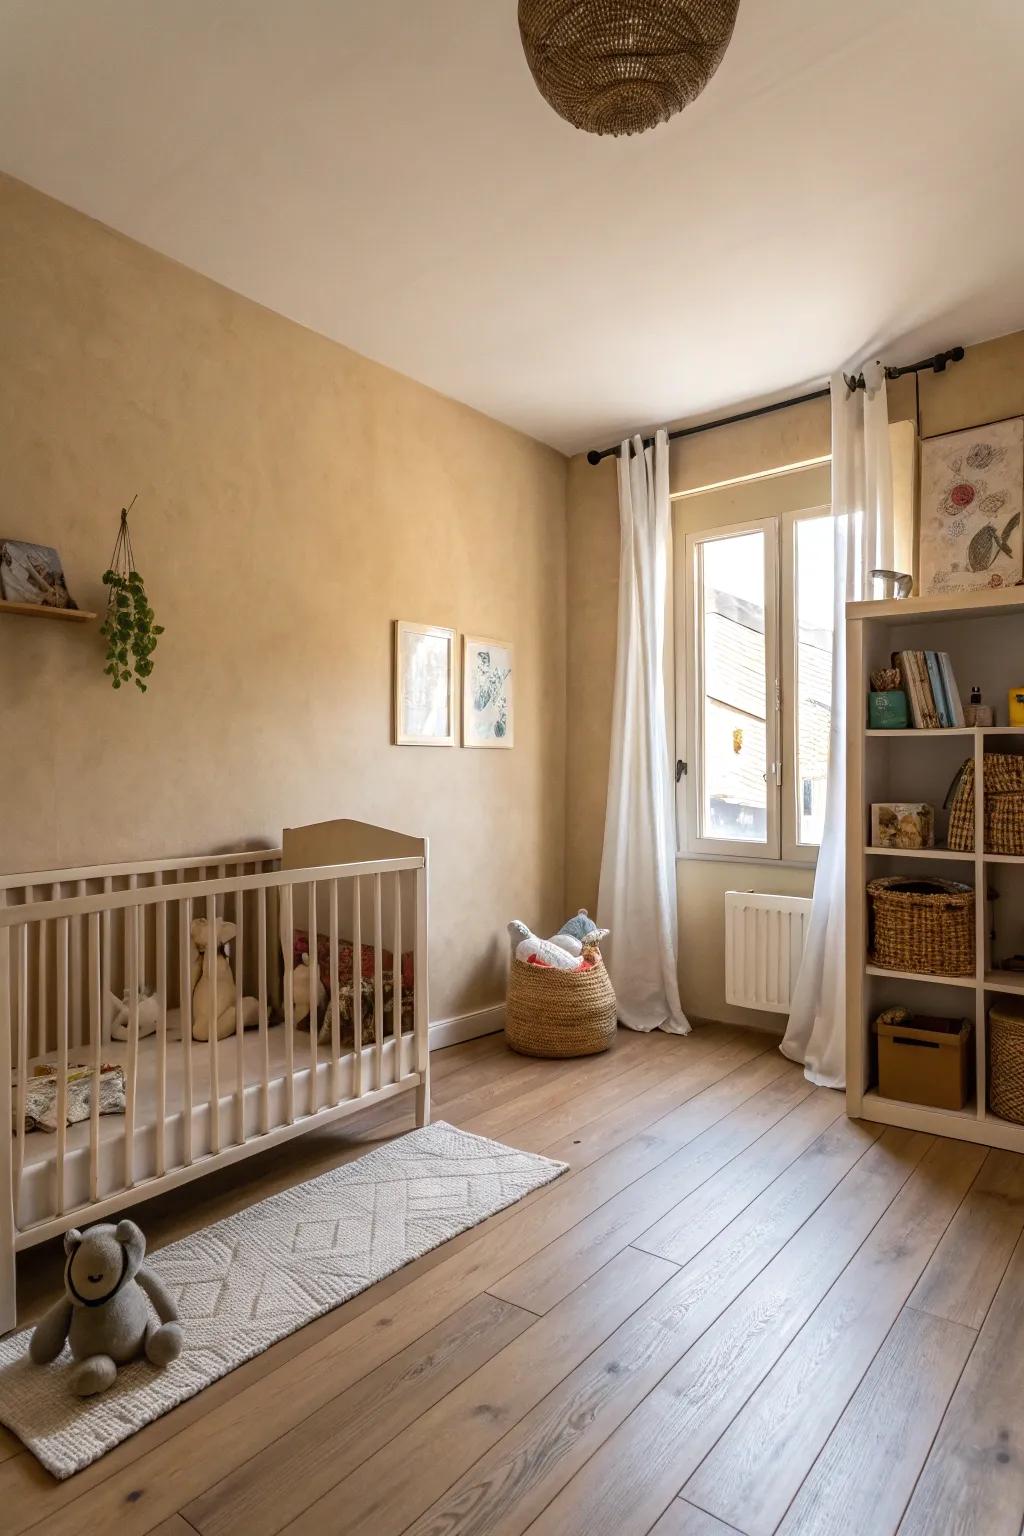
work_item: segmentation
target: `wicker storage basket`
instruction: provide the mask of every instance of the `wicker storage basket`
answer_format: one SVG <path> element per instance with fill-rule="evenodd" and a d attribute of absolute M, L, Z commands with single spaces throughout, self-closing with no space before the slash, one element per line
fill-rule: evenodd
<path fill-rule="evenodd" d="M 1024 1123 L 1024 1005 L 1005 999 L 990 1008 L 988 1016 L 989 1064 L 989 1109 L 997 1116 L 1018 1123 Z"/>
<path fill-rule="evenodd" d="M 984 784 L 984 852 L 1014 855 L 1024 854 L 1024 756 L 999 753 L 985 753 L 983 762 Z M 948 845 L 951 850 L 971 852 L 974 848 L 974 759 L 968 759 L 960 770 L 950 808 Z"/>
<path fill-rule="evenodd" d="M 509 1046 L 518 1053 L 547 1058 L 566 1058 L 599 1053 L 612 1045 L 616 1029 L 616 998 L 602 960 L 598 957 L 593 969 L 573 972 L 534 966 L 512 958 L 507 991 L 505 1034 Z"/>
<path fill-rule="evenodd" d="M 972 886 L 945 880 L 896 876 L 873 879 L 867 886 L 871 918 L 871 960 L 880 967 L 912 973 L 959 976 L 975 974 L 975 898 Z"/>

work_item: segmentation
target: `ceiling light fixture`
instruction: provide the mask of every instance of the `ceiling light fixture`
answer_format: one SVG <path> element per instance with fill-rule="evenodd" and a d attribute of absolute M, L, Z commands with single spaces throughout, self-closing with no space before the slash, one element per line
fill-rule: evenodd
<path fill-rule="evenodd" d="M 519 0 L 519 26 L 526 58 L 540 93 L 558 114 L 575 127 L 591 133 L 619 135 L 645 132 L 685 108 L 703 92 L 724 56 L 734 28 L 739 0 Z"/>

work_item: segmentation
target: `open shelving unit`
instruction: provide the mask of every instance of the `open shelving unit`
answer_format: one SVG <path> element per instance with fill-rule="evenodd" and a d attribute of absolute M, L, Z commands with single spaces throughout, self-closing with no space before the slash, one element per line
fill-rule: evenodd
<path fill-rule="evenodd" d="M 985 700 L 1005 715 L 1007 690 L 1024 682 L 1024 587 L 987 592 L 847 605 L 847 893 L 846 950 L 847 992 L 847 1112 L 851 1116 L 1024 1152 L 1024 1127 L 991 1114 L 987 1100 L 987 1011 L 1000 994 L 1024 997 L 1024 974 L 998 969 L 995 958 L 1024 950 L 1024 857 L 983 852 L 981 805 L 985 751 L 1024 752 L 1024 727 L 879 730 L 865 728 L 871 671 L 888 664 L 893 651 L 933 648 L 949 652 L 962 697 L 977 683 Z M 975 974 L 953 977 L 896 972 L 875 965 L 869 960 L 866 885 L 876 874 L 923 874 L 927 873 L 975 885 Z M 882 1097 L 875 1086 L 872 1021 L 883 1008 L 901 1002 L 915 1012 L 973 1019 L 976 1094 L 961 1111 L 944 1110 Z M 937 847 L 925 850 L 880 849 L 869 846 L 870 804 L 882 801 L 923 801 L 935 806 Z M 970 754 L 975 762 L 975 850 L 968 853 L 942 847 L 946 822 L 941 807 L 956 771 Z"/>

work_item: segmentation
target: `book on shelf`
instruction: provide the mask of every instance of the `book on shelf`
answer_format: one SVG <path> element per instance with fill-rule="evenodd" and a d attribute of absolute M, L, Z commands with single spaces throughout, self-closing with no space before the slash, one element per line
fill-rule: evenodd
<path fill-rule="evenodd" d="M 949 654 L 945 652 L 938 653 L 940 669 L 952 719 L 952 725 L 957 728 L 963 728 L 965 724 L 965 717 L 961 698 Z"/>
<path fill-rule="evenodd" d="M 964 713 L 950 657 L 946 652 L 915 650 L 893 653 L 893 664 L 900 668 L 904 681 L 913 727 L 920 729 L 933 729 L 963 727 Z"/>
<path fill-rule="evenodd" d="M 937 652 L 927 650 L 924 655 L 935 709 L 941 728 L 952 727 L 952 720 L 945 694 Z"/>

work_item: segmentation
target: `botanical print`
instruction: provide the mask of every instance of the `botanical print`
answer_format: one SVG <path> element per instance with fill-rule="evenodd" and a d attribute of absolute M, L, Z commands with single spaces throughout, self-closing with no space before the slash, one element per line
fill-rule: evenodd
<path fill-rule="evenodd" d="M 920 589 L 923 594 L 955 592 L 1016 585 L 1021 580 L 1023 541 L 1021 519 L 1024 508 L 1024 417 L 926 440 L 922 448 L 922 479 L 920 532 Z"/>
<path fill-rule="evenodd" d="M 0 540 L 0 593 L 5 601 L 62 609 L 75 609 L 77 605 L 69 594 L 58 553 L 54 548 L 13 540 Z"/>
<path fill-rule="evenodd" d="M 466 637 L 464 644 L 464 665 L 463 740 L 466 747 L 511 747 L 513 743 L 513 646 L 504 642 Z"/>
<path fill-rule="evenodd" d="M 448 629 L 398 622 L 396 626 L 395 687 L 396 741 L 401 745 L 454 745 L 453 701 L 455 632 Z"/>

